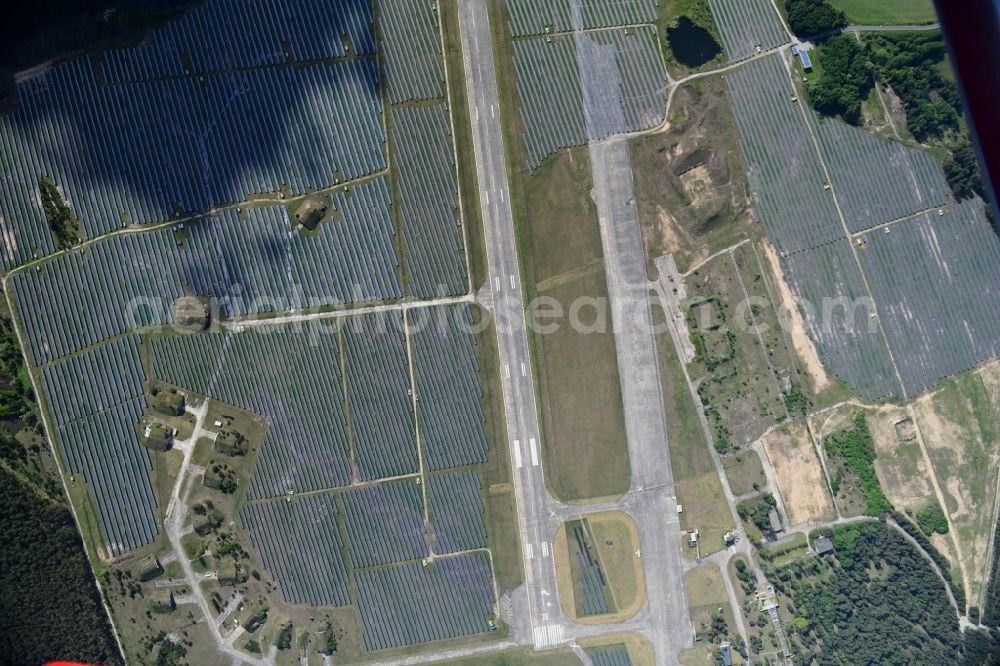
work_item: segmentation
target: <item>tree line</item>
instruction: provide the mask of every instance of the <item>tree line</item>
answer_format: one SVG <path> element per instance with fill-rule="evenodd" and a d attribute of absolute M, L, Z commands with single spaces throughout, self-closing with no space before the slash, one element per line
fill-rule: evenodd
<path fill-rule="evenodd" d="M 935 141 L 949 152 L 944 164 L 945 175 L 956 198 L 960 200 L 986 195 L 976 152 L 972 144 L 957 83 L 943 72 L 948 67 L 946 46 L 940 30 L 911 33 L 877 33 L 865 36 L 861 42 L 846 34 L 838 34 L 824 40 L 818 48 L 816 59 L 822 69 L 819 78 L 810 83 L 807 95 L 812 106 L 824 116 L 837 117 L 857 126 L 862 122 L 862 104 L 868 97 L 877 80 L 889 85 L 899 98 L 906 116 L 907 129 L 918 142 Z"/>

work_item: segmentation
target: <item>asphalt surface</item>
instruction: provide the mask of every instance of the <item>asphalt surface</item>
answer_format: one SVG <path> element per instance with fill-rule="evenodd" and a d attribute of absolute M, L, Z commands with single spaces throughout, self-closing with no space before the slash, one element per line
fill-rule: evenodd
<path fill-rule="evenodd" d="M 551 542 L 554 531 L 548 522 L 546 509 L 551 501 L 546 488 L 542 469 L 537 407 L 524 314 L 524 299 L 521 285 L 501 123 L 499 97 L 486 0 L 463 0 L 459 5 L 459 20 L 473 133 L 482 216 L 485 230 L 490 281 L 488 288 L 496 325 L 511 458 L 513 465 L 513 480 L 523 554 L 528 611 L 532 630 L 531 641 L 538 649 L 560 644 L 566 640 L 565 623 L 557 597 L 556 581 Z"/>

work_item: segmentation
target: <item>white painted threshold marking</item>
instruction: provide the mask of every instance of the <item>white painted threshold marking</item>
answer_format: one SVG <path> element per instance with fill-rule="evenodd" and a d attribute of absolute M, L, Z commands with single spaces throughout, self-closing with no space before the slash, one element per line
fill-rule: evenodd
<path fill-rule="evenodd" d="M 526 377 L 526 366 L 523 362 L 520 364 L 521 368 L 521 373 L 522 377 Z"/>
<path fill-rule="evenodd" d="M 533 559 L 533 548 L 531 543 L 527 543 L 526 545 L 525 543 L 525 548 L 526 558 L 530 560 L 531 559 Z"/>
<path fill-rule="evenodd" d="M 530 438 L 529 442 L 532 464 L 534 466 L 538 466 L 539 462 L 536 442 L 535 438 Z"/>
<path fill-rule="evenodd" d="M 515 463 L 517 468 L 521 468 L 523 464 L 519 444 L 519 440 L 514 440 L 513 444 L 514 444 L 513 448 L 515 459 Z"/>
<path fill-rule="evenodd" d="M 505 377 L 509 379 L 510 378 L 510 374 L 509 365 L 505 363 L 504 368 Z"/>
<path fill-rule="evenodd" d="M 543 557 L 548 557 L 549 553 L 549 549 L 548 544 L 547 542 L 542 542 L 542 553 Z"/>
<path fill-rule="evenodd" d="M 515 279 L 513 275 L 509 275 L 510 279 L 511 289 L 515 289 Z"/>

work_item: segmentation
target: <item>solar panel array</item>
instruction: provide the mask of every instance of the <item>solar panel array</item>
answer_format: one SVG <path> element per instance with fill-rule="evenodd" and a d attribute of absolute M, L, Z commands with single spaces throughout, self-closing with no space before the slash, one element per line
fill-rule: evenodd
<path fill-rule="evenodd" d="M 481 495 L 481 480 L 478 473 L 471 471 L 461 471 L 430 476 L 427 479 L 427 491 L 431 521 L 435 528 L 435 553 L 448 553 L 485 548 L 487 544 L 487 536 L 484 518 L 485 509 Z"/>
<path fill-rule="evenodd" d="M 251 4 L 241 0 L 214 0 L 194 8 L 179 18 L 151 31 L 141 46 L 104 51 L 101 63 L 102 78 L 109 83 L 121 83 L 285 64 L 344 57 L 350 53 L 370 55 L 375 52 L 371 31 L 372 9 L 367 0 L 257 0 Z"/>
<path fill-rule="evenodd" d="M 146 405 L 142 383 L 146 376 L 139 357 L 137 336 L 131 335 L 89 350 L 43 369 L 41 379 L 55 427 L 55 436 L 68 474 L 83 476 L 69 483 L 82 481 L 87 483 L 108 554 L 113 557 L 153 541 L 158 533 L 156 510 L 157 503 L 149 476 L 153 466 L 149 453 L 139 442 L 138 424 Z"/>
<path fill-rule="evenodd" d="M 262 328 L 254 327 L 243 331 L 157 338 L 151 341 L 152 373 L 163 380 L 267 417 L 269 425 L 247 494 L 248 498 L 280 497 L 290 491 L 312 491 L 345 485 L 349 482 L 351 467 L 348 450 L 340 358 L 340 346 L 335 332 L 285 325 Z"/>
<path fill-rule="evenodd" d="M 798 103 L 790 101 L 795 92 L 779 57 L 775 56 L 753 61 L 726 75 L 725 79 L 732 93 L 735 117 L 740 135 L 740 145 L 747 164 L 749 182 L 756 214 L 780 254 L 790 254 L 832 242 L 845 236 L 835 205 L 832 191 L 825 189 L 826 180 L 816 155 L 815 146 L 804 123 Z"/>
<path fill-rule="evenodd" d="M 151 233 L 117 235 L 90 246 L 86 252 L 76 251 L 56 257 L 32 270 L 20 271 L 10 279 L 11 292 L 26 333 L 29 356 L 34 364 L 40 365 L 139 327 L 168 323 L 169 303 L 184 292 L 181 277 L 176 270 L 174 237 L 168 229 Z"/>
<path fill-rule="evenodd" d="M 803 117 L 786 69 L 777 55 L 752 62 L 725 76 L 731 91 L 756 214 L 783 258 L 784 271 L 805 315 L 805 321 L 823 362 L 855 391 L 870 399 L 911 396 L 937 384 L 944 377 L 967 369 L 1000 353 L 1000 299 L 1000 241 L 985 220 L 983 201 L 975 200 L 937 210 L 950 196 L 941 168 L 925 153 L 884 141 L 834 120 L 820 119 L 809 109 Z M 829 169 L 832 188 L 826 189 L 820 159 Z M 833 197 L 845 216 L 841 222 Z"/>
<path fill-rule="evenodd" d="M 430 106 L 393 108 L 390 114 L 394 167 L 399 195 L 399 213 L 406 250 L 406 264 L 412 295 L 424 299 L 468 292 L 467 273 L 464 261 L 464 244 L 459 215 L 458 189 L 449 117 L 446 105 L 442 103 Z"/>
<path fill-rule="evenodd" d="M 890 220 L 898 219 L 943 204 L 951 193 L 940 167 L 931 155 L 896 143 L 882 140 L 864 131 L 836 120 L 822 118 L 810 110 L 809 115 L 847 223 L 851 232 L 859 232 Z"/>
<path fill-rule="evenodd" d="M 583 27 L 589 29 L 652 23 L 657 20 L 660 0 L 615 0 L 611 2 L 604 0 L 506 0 L 510 19 L 509 23 L 511 34 L 515 37 L 538 35 L 550 32 L 566 32 L 574 29 L 573 12 L 573 5 L 578 3 Z"/>
<path fill-rule="evenodd" d="M 445 97 L 445 78 L 441 52 L 441 38 L 438 26 L 438 9 L 436 3 L 423 0 L 380 0 L 379 5 L 378 26 L 382 48 L 385 54 L 385 94 L 390 104 Z"/>
<path fill-rule="evenodd" d="M 178 248 L 173 229 L 115 235 L 92 244 L 85 252 L 77 250 L 54 258 L 36 269 L 15 274 L 11 281 L 18 310 L 25 322 L 31 358 L 38 365 L 139 327 L 172 322 L 170 304 L 188 289 L 217 299 L 224 315 L 239 316 L 272 312 L 293 308 L 399 298 L 402 293 L 397 273 L 398 261 L 393 243 L 394 232 L 389 211 L 391 203 L 386 182 L 380 178 L 333 196 L 342 218 L 322 225 L 316 233 L 306 233 L 291 224 L 284 207 L 250 208 L 240 214 L 232 210 L 187 226 L 187 240 Z"/>
<path fill-rule="evenodd" d="M 47 224 L 37 200 L 38 177 L 50 175 L 81 222 L 84 236 L 89 239 L 122 227 L 126 222 L 145 223 L 166 220 L 179 213 L 204 211 L 215 205 L 235 203 L 254 194 L 276 192 L 286 187 L 295 194 L 366 175 L 386 167 L 377 74 L 374 64 L 366 59 L 293 68 L 257 69 L 205 76 L 174 78 L 134 84 L 98 85 L 87 59 L 68 62 L 18 86 L 19 109 L 0 120 L 8 161 L 25 169 L 4 175 L 3 188 L 13 195 L 0 199 L 0 215 L 13 230 L 16 246 L 5 243 L 8 268 L 33 256 L 30 239 L 41 236 Z"/>
<path fill-rule="evenodd" d="M 238 511 L 238 521 L 248 533 L 252 544 L 259 554 L 262 564 L 273 576 L 287 602 L 296 604 L 345 606 L 351 602 L 348 590 L 348 573 L 341 552 L 343 545 L 337 525 L 338 510 L 334 497 L 330 495 L 313 495 L 284 500 L 245 504 Z"/>
<path fill-rule="evenodd" d="M 350 548 L 349 555 L 353 568 L 358 569 L 423 558 L 429 554 L 423 532 L 424 522 L 423 503 L 420 490 L 413 480 L 395 480 L 349 490 L 341 494 L 346 516 L 345 527 Z"/>
<path fill-rule="evenodd" d="M 354 437 L 353 442 L 360 479 L 369 480 L 418 472 L 418 457 L 410 377 L 402 317 L 398 312 L 385 315 L 350 318 L 344 327 L 348 400 Z"/>
<path fill-rule="evenodd" d="M 571 551 L 575 556 L 580 585 L 580 596 L 576 601 L 581 616 L 589 616 L 603 614 L 610 612 L 605 591 L 607 583 L 599 561 L 591 551 L 590 541 L 586 534 L 582 521 L 574 521 L 569 528 L 568 538 L 573 540 L 577 546 Z"/>
<path fill-rule="evenodd" d="M 547 156 L 562 148 L 583 144 L 590 140 L 601 140 L 614 133 L 646 129 L 662 123 L 667 100 L 666 73 L 654 27 L 642 26 L 625 31 L 620 29 L 593 31 L 578 36 L 566 35 L 554 38 L 531 38 L 514 40 L 513 56 L 530 170 L 536 169 Z M 605 80 L 605 85 L 611 87 L 611 98 L 601 101 L 614 107 L 607 111 L 624 116 L 624 126 L 588 123 L 585 116 L 578 45 L 597 50 L 609 58 L 613 55 L 614 65 L 606 78 L 617 76 L 617 84 Z"/>
<path fill-rule="evenodd" d="M 727 54 L 732 61 L 740 61 L 755 55 L 759 46 L 763 52 L 788 43 L 790 38 L 781 21 L 771 0 L 709 0 L 709 5 Z"/>
<path fill-rule="evenodd" d="M 595 666 L 632 666 L 632 662 L 627 647 L 624 643 L 588 648 L 587 647 L 586 652 L 590 657 Z"/>
<path fill-rule="evenodd" d="M 879 314 L 908 394 L 914 395 L 937 384 L 941 378 L 982 363 L 1000 354 L 1000 241 L 984 215 L 981 201 L 970 201 L 949 209 L 943 216 L 928 214 L 892 226 L 889 235 L 876 229 L 865 236 L 866 249 L 860 253 L 861 262 L 877 301 Z"/>
<path fill-rule="evenodd" d="M 817 346 L 817 351 L 823 364 L 860 394 L 876 400 L 898 394 L 899 387 L 890 355 L 873 314 L 872 303 L 848 240 L 842 240 L 792 255 L 784 260 L 785 275 L 803 313 L 808 333 Z"/>
<path fill-rule="evenodd" d="M 495 599 L 488 557 L 483 553 L 471 553 L 437 559 L 426 567 L 419 562 L 405 563 L 383 568 L 363 570 L 355 573 L 358 588 L 357 604 L 363 627 L 362 640 L 366 650 L 377 650 L 455 638 L 489 630 L 488 619 L 493 612 Z"/>
<path fill-rule="evenodd" d="M 488 449 L 485 431 L 485 418 L 481 402 L 483 393 L 479 378 L 479 367 L 475 352 L 476 339 L 472 327 L 472 313 L 467 305 L 410 311 L 413 354 L 419 425 L 426 469 L 437 470 L 485 462 Z"/>

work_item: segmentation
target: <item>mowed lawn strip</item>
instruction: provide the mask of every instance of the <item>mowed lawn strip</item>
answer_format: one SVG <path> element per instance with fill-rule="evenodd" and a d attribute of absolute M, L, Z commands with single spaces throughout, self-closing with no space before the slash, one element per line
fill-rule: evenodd
<path fill-rule="evenodd" d="M 733 527 L 732 517 L 723 498 L 723 489 L 701 426 L 697 410 L 669 332 L 663 332 L 658 335 L 657 342 L 667 420 L 669 450 L 678 503 L 683 507 L 680 519 L 682 529 L 698 529 L 700 533 L 700 549 L 703 556 L 722 549 L 724 545 L 723 535 Z M 658 328 L 664 320 L 661 307 L 653 307 L 653 322 Z"/>
<path fill-rule="evenodd" d="M 899 25 L 933 23 L 937 21 L 937 17 L 932 0 L 829 0 L 830 4 L 844 12 L 851 24 L 868 25 Z"/>
<path fill-rule="evenodd" d="M 596 209 L 588 193 L 591 187 L 589 159 L 585 150 L 575 149 L 557 154 L 526 182 L 526 215 L 520 226 L 521 257 L 525 264 L 527 298 L 545 298 L 543 312 L 549 312 L 556 303 L 563 312 L 563 317 L 539 319 L 540 324 L 551 325 L 552 331 L 537 330 L 531 334 L 541 407 L 542 442 L 547 480 L 552 493 L 564 501 L 580 501 L 624 495 L 631 480 L 615 344 L 607 304 L 607 283 L 602 265 L 603 255 Z M 578 320 L 592 327 L 585 331 L 571 325 L 570 311 L 583 298 L 602 305 L 583 307 Z"/>

